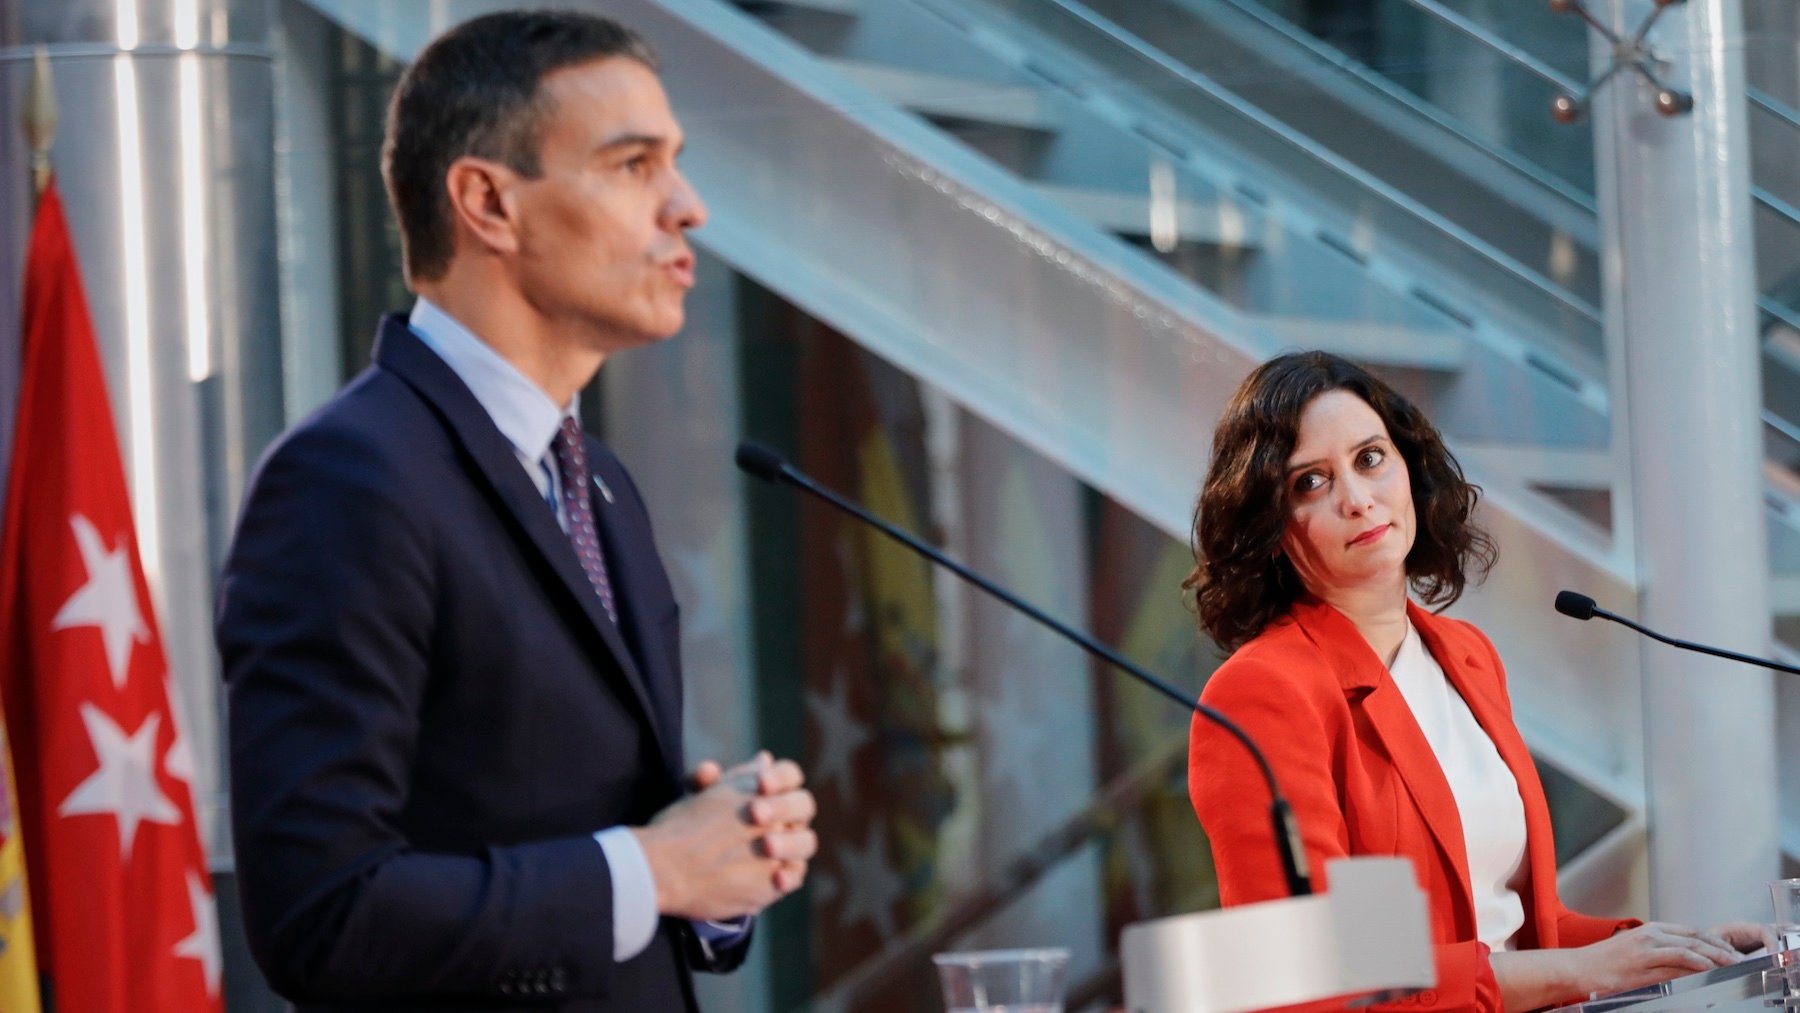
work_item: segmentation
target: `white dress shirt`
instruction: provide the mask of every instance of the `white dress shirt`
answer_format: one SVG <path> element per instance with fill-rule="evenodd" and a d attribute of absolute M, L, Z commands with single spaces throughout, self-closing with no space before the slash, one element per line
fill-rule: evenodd
<path fill-rule="evenodd" d="M 1515 949 L 1514 937 L 1524 922 L 1523 906 L 1518 891 L 1525 868 L 1526 829 L 1524 811 L 1516 780 L 1488 735 L 1409 622 L 1405 639 L 1389 670 L 1437 758 L 1454 795 L 1464 835 L 1479 939 L 1495 951 Z"/>

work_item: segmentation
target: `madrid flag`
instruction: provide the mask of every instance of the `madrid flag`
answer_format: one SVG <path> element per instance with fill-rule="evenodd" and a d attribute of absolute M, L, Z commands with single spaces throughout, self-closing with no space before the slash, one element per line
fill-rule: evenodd
<path fill-rule="evenodd" d="M 28 250 L 24 296 L 23 365 L 0 551 L 0 692 L 13 753 L 43 999 L 57 1013 L 220 1010 L 220 970 L 216 912 L 193 809 L 192 764 L 173 705 L 167 664 L 141 566 L 107 390 L 62 205 L 53 183 L 41 199 Z"/>

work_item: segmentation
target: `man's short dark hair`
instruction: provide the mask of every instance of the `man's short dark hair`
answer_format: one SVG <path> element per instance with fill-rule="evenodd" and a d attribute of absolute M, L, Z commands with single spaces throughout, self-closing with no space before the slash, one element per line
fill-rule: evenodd
<path fill-rule="evenodd" d="M 656 70 L 655 54 L 636 32 L 610 19 L 573 11 L 529 10 L 493 13 L 463 23 L 430 43 L 401 77 L 389 107 L 382 157 L 383 175 L 400 231 L 408 281 L 430 280 L 443 276 L 454 250 L 451 210 L 444 181 L 449 167 L 458 157 L 473 156 L 498 162 L 531 179 L 539 175 L 540 130 L 552 104 L 540 90 L 542 79 L 559 69 L 611 57 L 627 57 Z"/>

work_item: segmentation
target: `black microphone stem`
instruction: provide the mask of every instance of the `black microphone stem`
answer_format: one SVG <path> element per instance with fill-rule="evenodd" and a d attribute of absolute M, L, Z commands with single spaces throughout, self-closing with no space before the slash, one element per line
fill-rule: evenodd
<path fill-rule="evenodd" d="M 1683 649 L 1792 674 L 1800 674 L 1800 668 L 1772 660 L 1748 655 L 1724 649 L 1666 636 L 1622 616 L 1596 607 L 1594 613 L 1630 628 L 1659 642 Z"/>
<path fill-rule="evenodd" d="M 757 447 L 768 456 L 754 467 L 745 465 L 743 447 L 739 452 L 739 465 L 758 477 L 789 482 L 859 519 L 1005 603 L 1186 708 L 1207 717 L 1239 741 L 1256 761 L 1272 795 L 1271 820 L 1291 896 L 1305 896 L 1312 892 L 1302 840 L 1291 807 L 1279 791 L 1273 770 L 1253 740 L 1224 714 L 1199 702 L 1086 634 L 1071 627 L 924 542 L 792 468 L 769 451 Z"/>

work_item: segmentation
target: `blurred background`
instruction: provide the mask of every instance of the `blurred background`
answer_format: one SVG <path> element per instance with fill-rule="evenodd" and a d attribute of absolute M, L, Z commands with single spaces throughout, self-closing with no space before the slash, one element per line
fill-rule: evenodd
<path fill-rule="evenodd" d="M 1553 615 L 1549 601 L 1566 586 L 1674 633 L 1792 659 L 1800 642 L 1800 77 L 1800 10 L 1789 0 L 1595 0 L 1590 14 L 1627 45 L 1540 0 L 566 0 L 631 23 L 651 40 L 689 143 L 683 165 L 711 208 L 684 334 L 609 362 L 583 400 L 583 420 L 623 456 L 646 494 L 684 618 L 690 759 L 742 757 L 761 744 L 803 761 L 821 805 L 822 853 L 803 892 L 768 912 L 745 970 L 700 983 L 708 1010 L 937 1010 L 929 953 L 958 947 L 1061 945 L 1073 950 L 1070 1010 L 1118 1003 L 1117 933 L 1129 922 L 1217 905 L 1208 849 L 1185 794 L 1187 714 L 868 531 L 784 490 L 751 485 L 729 463 L 741 437 L 768 441 L 801 467 L 1196 694 L 1220 659 L 1182 597 L 1193 505 L 1222 403 L 1252 365 L 1286 348 L 1326 348 L 1370 365 L 1427 409 L 1485 496 L 1481 517 L 1501 546 L 1501 566 L 1451 612 L 1481 624 L 1507 661 L 1514 708 L 1551 793 L 1566 901 L 1596 913 L 1759 916 L 1762 883 L 1800 855 L 1800 693 L 1791 679 L 1695 661 Z M 220 898 L 230 1010 L 276 1009 L 236 931 L 210 601 L 245 479 L 265 445 L 367 364 L 377 314 L 410 306 L 378 167 L 385 103 L 406 60 L 449 24 L 508 4 L 461 0 L 0 0 L 0 453 L 6 452 L 18 376 L 19 286 L 33 199 L 21 118 L 34 52 L 47 53 L 61 118 L 51 156 L 68 209 L 111 389 L 147 574 L 199 762 L 200 813 Z M 1657 79 L 1626 69 L 1589 91 L 1623 51 Z M 1659 112 L 1658 91 L 1692 99 L 1691 111 Z M 1696 559 L 1694 527 L 1716 533 Z"/>

